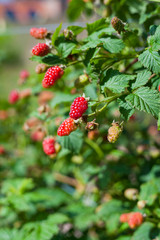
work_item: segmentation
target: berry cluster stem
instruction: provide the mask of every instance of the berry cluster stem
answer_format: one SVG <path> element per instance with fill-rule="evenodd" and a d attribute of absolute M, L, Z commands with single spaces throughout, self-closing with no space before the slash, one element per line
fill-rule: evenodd
<path fill-rule="evenodd" d="M 101 113 L 106 109 L 109 104 L 110 103 L 120 97 L 129 94 L 127 93 L 120 93 L 122 94 L 117 94 L 113 96 L 109 97 L 108 98 L 104 100 L 99 102 L 98 105 L 102 104 L 100 103 L 105 103 L 105 105 L 103 107 L 96 111 L 88 115 L 88 119 L 89 117 L 93 117 Z"/>

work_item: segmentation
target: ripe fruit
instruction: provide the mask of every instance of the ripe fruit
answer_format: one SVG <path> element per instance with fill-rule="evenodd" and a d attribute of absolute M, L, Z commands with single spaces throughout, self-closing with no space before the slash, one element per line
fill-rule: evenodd
<path fill-rule="evenodd" d="M 129 217 L 128 223 L 131 229 L 133 229 L 141 225 L 143 221 L 143 215 L 139 212 L 134 212 L 136 213 L 132 213 Z"/>
<path fill-rule="evenodd" d="M 48 88 L 54 85 L 54 84 L 64 73 L 64 71 L 58 66 L 54 66 L 48 69 L 42 82 L 42 85 L 44 88 Z"/>
<path fill-rule="evenodd" d="M 58 133 L 59 136 L 68 136 L 69 134 L 77 129 L 77 126 L 72 118 L 68 118 L 66 119 L 65 119 L 63 123 L 62 123 L 58 129 L 57 133 Z"/>
<path fill-rule="evenodd" d="M 30 35 L 37 39 L 44 39 L 46 37 L 47 33 L 47 29 L 45 28 L 31 28 L 30 31 Z"/>
<path fill-rule="evenodd" d="M 128 223 L 130 228 L 133 229 L 136 227 L 140 226 L 142 224 L 143 220 L 143 215 L 139 212 L 133 212 L 129 213 L 121 214 L 120 218 L 120 222 L 123 223 L 127 222 Z"/>
<path fill-rule="evenodd" d="M 125 214 L 121 214 L 120 218 L 120 222 L 123 223 L 128 222 L 129 218 L 132 213 L 123 213 Z"/>
<path fill-rule="evenodd" d="M 55 149 L 55 141 L 54 137 L 50 136 L 46 137 L 43 141 L 43 148 L 44 152 L 48 155 L 52 155 L 56 152 Z"/>
<path fill-rule="evenodd" d="M 48 45 L 44 43 L 38 43 L 37 45 L 32 48 L 32 54 L 38 56 L 44 56 L 48 54 L 50 50 Z"/>
<path fill-rule="evenodd" d="M 70 117 L 76 120 L 77 119 L 81 117 L 82 117 L 82 116 L 86 111 L 88 108 L 88 101 L 83 97 L 77 97 L 72 104 L 70 110 L 70 114 L 69 112 Z"/>
<path fill-rule="evenodd" d="M 24 80 L 27 79 L 30 75 L 28 71 L 26 70 L 22 70 L 20 73 L 20 78 Z"/>
<path fill-rule="evenodd" d="M 5 151 L 4 147 L 0 145 L 0 155 L 2 155 L 6 152 Z"/>
<path fill-rule="evenodd" d="M 124 31 L 124 27 L 125 25 L 119 18 L 115 17 L 113 17 L 111 21 L 111 24 L 114 29 L 115 29 L 120 35 L 121 31 Z"/>
<path fill-rule="evenodd" d="M 32 140 L 36 142 L 42 141 L 44 138 L 46 134 L 47 133 L 43 130 L 41 129 L 37 129 L 39 130 L 34 130 L 36 131 L 32 132 L 31 137 Z"/>
<path fill-rule="evenodd" d="M 158 89 L 160 93 L 160 84 L 158 88 Z"/>
<path fill-rule="evenodd" d="M 12 90 L 9 95 L 9 103 L 12 104 L 16 103 L 19 99 L 19 92 L 16 90 Z"/>
<path fill-rule="evenodd" d="M 120 135 L 122 131 L 122 126 L 118 125 L 120 124 L 116 122 L 113 122 L 112 125 L 113 126 L 108 129 L 108 136 L 107 137 L 109 142 L 114 143 L 116 142 Z"/>

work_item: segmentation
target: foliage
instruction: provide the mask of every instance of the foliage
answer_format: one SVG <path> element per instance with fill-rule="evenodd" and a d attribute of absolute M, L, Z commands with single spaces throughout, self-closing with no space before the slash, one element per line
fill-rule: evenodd
<path fill-rule="evenodd" d="M 160 198 L 160 149 L 160 137 L 156 124 L 160 125 L 160 99 L 158 90 L 160 69 L 159 41 L 160 29 L 156 18 L 159 11 L 159 4 L 136 0 L 132 1 L 110 1 L 110 6 L 114 14 L 126 21 L 125 30 L 119 35 L 110 24 L 111 18 L 101 18 L 92 23 L 88 23 L 85 27 L 69 26 L 67 30 L 68 36 L 61 32 L 62 24 L 53 33 L 48 36 L 47 40 L 52 44 L 51 53 L 43 57 L 35 56 L 30 57 L 32 61 L 50 66 L 57 65 L 64 65 L 64 75 L 55 84 L 52 88 L 45 90 L 51 97 L 48 101 L 49 111 L 41 111 L 39 107 L 42 103 L 41 95 L 44 90 L 41 84 L 45 73 L 33 73 L 19 88 L 20 94 L 25 89 L 31 88 L 31 94 L 25 98 L 21 96 L 18 102 L 12 106 L 4 100 L 1 104 L 1 109 L 6 111 L 7 118 L 0 112 L 0 145 L 4 146 L 6 152 L 0 155 L 0 175 L 1 179 L 0 202 L 0 240 L 61 240 L 65 239 L 96 240 L 110 239 L 119 240 L 151 240 L 160 238 L 159 222 L 160 214 L 159 202 Z M 61 122 L 68 117 L 71 104 L 75 98 L 83 94 L 89 98 L 89 108 L 80 122 L 77 130 L 68 136 L 61 137 L 57 136 L 57 130 Z M 56 156 L 48 157 L 43 151 L 41 142 L 32 137 L 33 131 L 43 130 L 45 135 L 53 135 L 61 146 L 61 150 Z M 72 0 L 69 5 L 68 13 L 71 20 L 75 20 L 84 11 L 90 15 L 93 11 L 94 2 Z M 137 212 L 141 212 L 144 217 L 144 223 L 138 228 L 131 230 L 127 223 L 120 223 L 119 218 L 122 213 Z M 107 139 L 107 132 L 114 120 L 123 126 L 123 131 L 116 143 L 110 143 Z M 86 129 L 87 122 L 98 123 L 97 135 L 92 135 Z M 136 188 L 138 193 L 136 198 L 126 196 L 126 189 Z M 77 81 L 82 74 L 87 74 L 89 79 L 83 85 L 77 85 Z M 29 127 L 28 120 L 32 117 L 36 118 L 36 125 Z M 104 10 L 104 4 L 100 4 L 98 11 Z M 87 31 L 87 36 L 83 33 Z"/>

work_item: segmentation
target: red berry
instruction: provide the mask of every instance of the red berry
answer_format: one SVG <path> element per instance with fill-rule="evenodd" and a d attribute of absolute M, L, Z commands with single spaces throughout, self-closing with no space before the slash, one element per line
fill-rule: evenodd
<path fill-rule="evenodd" d="M 29 73 L 27 70 L 22 70 L 20 73 L 20 78 L 25 80 L 26 79 L 28 78 L 30 74 Z"/>
<path fill-rule="evenodd" d="M 160 93 L 160 84 L 158 88 L 158 89 Z"/>
<path fill-rule="evenodd" d="M 16 90 L 12 90 L 9 96 L 9 103 L 12 104 L 16 103 L 19 99 L 19 92 Z"/>
<path fill-rule="evenodd" d="M 80 118 L 83 114 L 84 113 L 85 113 L 88 108 L 88 101 L 83 97 L 77 97 L 74 101 L 71 106 L 70 113 L 69 112 L 70 117 L 76 120 L 76 119 Z"/>
<path fill-rule="evenodd" d="M 128 222 L 129 218 L 132 213 L 123 213 L 125 214 L 121 214 L 120 218 L 120 222 L 123 223 Z"/>
<path fill-rule="evenodd" d="M 38 56 L 44 56 L 48 54 L 50 50 L 48 45 L 44 43 L 38 43 L 37 45 L 32 48 L 32 54 Z"/>
<path fill-rule="evenodd" d="M 4 147 L 0 145 L 0 155 L 2 155 L 6 152 L 5 151 Z"/>
<path fill-rule="evenodd" d="M 133 229 L 141 225 L 143 221 L 143 215 L 139 212 L 134 212 L 136 213 L 131 213 L 129 217 L 128 223 L 131 229 Z"/>
<path fill-rule="evenodd" d="M 50 136 L 49 136 L 43 140 L 43 148 L 44 152 L 48 155 L 51 155 L 55 153 L 56 152 L 55 149 L 55 141 L 54 137 Z"/>
<path fill-rule="evenodd" d="M 37 39 L 44 39 L 46 37 L 47 33 L 47 29 L 45 28 L 31 28 L 30 31 L 30 35 L 36 38 Z"/>
<path fill-rule="evenodd" d="M 62 69 L 58 66 L 54 66 L 52 67 L 51 67 L 48 69 L 42 82 L 42 86 L 45 88 L 48 88 L 54 85 L 54 84 L 63 74 L 64 73 Z"/>
<path fill-rule="evenodd" d="M 77 126 L 72 118 L 67 118 L 60 126 L 57 133 L 58 133 L 59 136 L 68 136 L 69 134 L 77 129 Z"/>

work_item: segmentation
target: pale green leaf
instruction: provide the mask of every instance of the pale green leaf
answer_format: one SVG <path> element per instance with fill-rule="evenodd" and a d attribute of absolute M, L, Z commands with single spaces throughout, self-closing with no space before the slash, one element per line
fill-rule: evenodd
<path fill-rule="evenodd" d="M 51 41 L 52 39 L 52 44 L 53 46 L 55 42 L 58 37 L 62 27 L 62 22 L 56 29 L 53 35 L 52 34 L 52 38 Z"/>
<path fill-rule="evenodd" d="M 103 43 L 103 47 L 108 51 L 112 53 L 119 53 L 125 46 L 122 40 L 121 39 L 117 39 L 107 38 L 106 39 L 105 38 L 103 42 L 102 40 Z"/>

